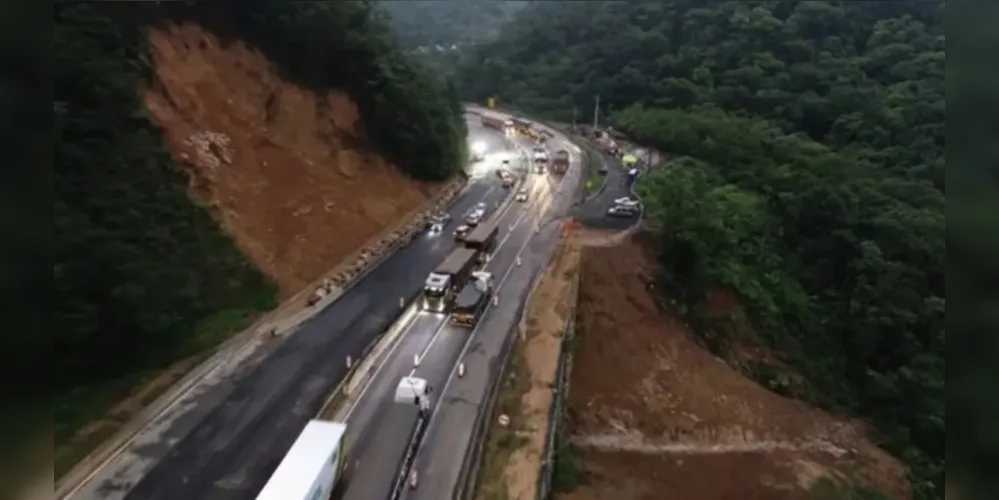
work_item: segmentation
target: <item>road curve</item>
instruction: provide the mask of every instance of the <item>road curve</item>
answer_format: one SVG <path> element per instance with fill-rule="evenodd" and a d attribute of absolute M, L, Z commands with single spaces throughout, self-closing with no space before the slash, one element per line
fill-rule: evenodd
<path fill-rule="evenodd" d="M 514 334 L 513 325 L 518 320 L 521 307 L 557 240 L 559 225 L 545 222 L 553 219 L 547 214 L 539 225 L 531 224 L 528 228 L 533 234 L 525 243 L 520 254 L 521 265 L 513 267 L 503 288 L 501 301 L 480 324 L 461 359 L 465 362 L 466 372 L 463 377 L 456 377 L 452 371 L 446 385 L 440 389 L 440 402 L 428 425 L 424 440 L 416 456 L 413 468 L 418 474 L 419 482 L 417 489 L 405 489 L 401 498 L 428 500 L 451 498 L 461 478 L 461 471 L 471 449 L 469 443 L 474 439 L 479 411 L 484 407 L 498 365 L 504 361 L 501 357 L 503 345 Z M 573 166 L 557 190 L 563 193 L 575 193 L 580 179 L 580 158 L 573 154 Z M 549 212 L 557 216 L 568 212 L 573 202 L 573 196 L 555 196 Z M 565 138 L 557 136 L 554 147 L 573 151 L 573 147 Z"/>
<path fill-rule="evenodd" d="M 103 467 L 70 497 L 74 500 L 249 499 L 260 489 L 306 422 L 316 413 L 327 395 L 345 375 L 345 356 L 356 356 L 394 320 L 399 310 L 397 297 L 414 295 L 431 269 L 441 261 L 455 244 L 448 238 L 418 238 L 388 258 L 341 297 L 303 325 L 263 359 L 193 396 L 187 404 L 191 407 L 181 418 L 168 422 L 157 422 L 157 434 L 138 441 Z M 496 204 L 505 193 L 494 176 L 474 178 L 449 212 L 457 218 L 481 200 Z M 489 148 L 508 147 L 503 137 L 470 122 L 470 140 L 485 142 Z"/>
<path fill-rule="evenodd" d="M 619 158 L 605 154 L 600 155 L 607 169 L 606 186 L 600 194 L 594 198 L 585 202 L 576 209 L 576 218 L 586 226 L 599 229 L 610 229 L 621 230 L 629 228 L 636 223 L 636 218 L 615 218 L 607 215 L 607 211 L 613 204 L 613 200 L 624 197 L 630 197 L 629 187 L 627 183 L 627 172 L 622 165 Z"/>

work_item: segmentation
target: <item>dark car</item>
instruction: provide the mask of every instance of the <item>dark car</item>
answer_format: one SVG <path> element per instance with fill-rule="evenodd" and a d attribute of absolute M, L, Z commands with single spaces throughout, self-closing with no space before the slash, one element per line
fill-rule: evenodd
<path fill-rule="evenodd" d="M 615 205 L 607 210 L 607 215 L 611 217 L 622 218 L 631 218 L 637 215 L 639 211 L 637 207 L 624 206 L 620 205 Z"/>

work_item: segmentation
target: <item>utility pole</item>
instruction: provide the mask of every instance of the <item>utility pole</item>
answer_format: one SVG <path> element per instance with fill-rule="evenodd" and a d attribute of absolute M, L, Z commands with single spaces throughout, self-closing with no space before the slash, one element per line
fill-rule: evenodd
<path fill-rule="evenodd" d="M 600 98 L 599 94 L 597 94 L 595 100 L 593 129 L 597 129 L 598 127 L 599 109 Z"/>

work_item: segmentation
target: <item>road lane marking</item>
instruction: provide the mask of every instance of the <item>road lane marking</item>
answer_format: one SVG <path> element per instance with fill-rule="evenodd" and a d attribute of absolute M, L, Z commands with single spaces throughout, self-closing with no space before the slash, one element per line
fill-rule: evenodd
<path fill-rule="evenodd" d="M 434 344 L 448 322 L 450 315 L 446 315 L 440 323 L 430 340 L 425 346 L 419 355 L 419 360 L 421 364 L 426 355 Z M 414 376 L 418 367 L 414 367 L 410 372 L 408 376 Z"/>
<path fill-rule="evenodd" d="M 439 412 L 440 403 L 444 398 L 451 383 L 455 378 L 456 371 L 472 345 L 474 336 L 478 333 L 479 327 L 485 323 L 481 320 L 470 333 L 458 355 L 457 360 L 449 373 L 444 385 L 434 403 L 431 415 L 425 427 L 425 431 L 416 448 L 417 452 L 417 459 L 427 438 Z M 511 264 L 496 288 L 497 292 L 500 290 L 512 271 L 516 266 Z M 532 233 L 528 233 L 528 237 L 518 251 L 515 257 L 520 257 L 520 256 L 533 239 Z"/>
<path fill-rule="evenodd" d="M 354 411 L 359 403 L 364 399 L 372 383 L 376 380 L 383 369 L 386 365 L 391 364 L 389 361 L 406 336 L 412 333 L 410 330 L 418 323 L 419 315 L 424 313 L 421 312 L 404 331 L 399 334 L 399 338 L 384 358 L 386 361 L 380 364 L 379 366 L 362 388 L 355 400 L 351 405 L 342 420 L 346 422 Z M 436 342 L 444 328 L 448 323 L 450 315 L 445 315 L 435 332 L 428 343 L 421 352 L 419 359 L 422 360 Z M 504 245 L 512 232 L 512 229 L 499 243 L 493 253 L 495 255 Z M 514 229 L 524 217 L 529 214 L 530 210 L 523 210 L 514 223 Z M 413 376 L 416 372 L 418 368 L 413 368 L 408 376 Z M 366 360 L 361 360 L 358 362 L 363 362 Z M 511 269 L 515 266 L 510 265 Z"/>
<path fill-rule="evenodd" d="M 372 383 L 377 380 L 378 376 L 389 363 L 384 362 L 379 364 L 375 371 L 362 387 L 358 395 L 350 405 L 344 415 L 340 420 L 344 422 L 349 422 L 349 418 L 356 409 L 360 401 L 363 400 Z M 420 316 L 419 311 L 399 335 L 392 346 L 386 354 L 384 359 L 390 359 L 395 351 L 403 344 L 403 341 L 412 328 L 419 322 Z M 337 388 L 338 392 L 343 384 L 347 382 L 346 377 Z M 362 363 L 367 360 L 360 360 L 357 362 Z M 336 397 L 334 393 L 331 397 Z"/>

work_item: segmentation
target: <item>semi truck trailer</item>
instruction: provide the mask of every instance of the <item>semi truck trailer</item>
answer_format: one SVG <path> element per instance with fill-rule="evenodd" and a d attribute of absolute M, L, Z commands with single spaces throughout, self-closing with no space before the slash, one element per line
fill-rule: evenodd
<path fill-rule="evenodd" d="M 491 272 L 478 272 L 474 274 L 474 279 L 466 285 L 458 295 L 455 301 L 455 306 L 451 316 L 451 321 L 454 325 L 472 328 L 478 323 L 484 312 L 492 295 L 493 287 Z"/>
<path fill-rule="evenodd" d="M 447 312 L 451 307 L 454 297 L 466 283 L 470 274 L 478 263 L 478 252 L 472 248 L 461 247 L 454 250 L 426 279 L 423 292 L 423 301 L 422 305 L 424 310 L 436 312 Z"/>
<path fill-rule="evenodd" d="M 493 221 L 478 226 L 469 234 L 466 237 L 463 242 L 465 247 L 474 250 L 478 253 L 478 262 L 480 265 L 485 264 L 495 248 L 498 234 L 498 221 Z"/>
<path fill-rule="evenodd" d="M 505 133 L 506 129 L 514 124 L 511 120 L 490 116 L 482 115 L 481 122 L 484 127 L 491 128 Z"/>
<path fill-rule="evenodd" d="M 300 500 L 329 499 L 334 487 L 342 477 L 347 460 L 344 445 L 346 425 L 342 423 L 319 420 L 311 420 L 307 424 L 257 496 L 255 500 Z"/>

